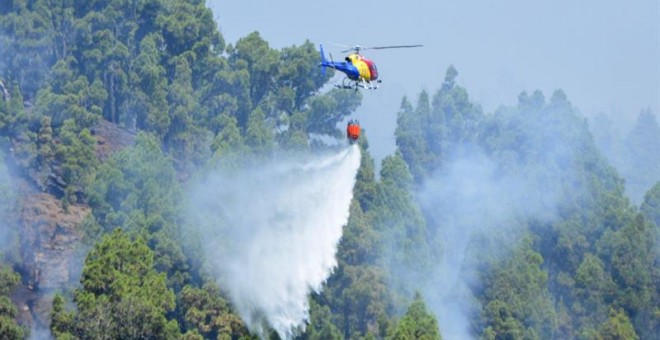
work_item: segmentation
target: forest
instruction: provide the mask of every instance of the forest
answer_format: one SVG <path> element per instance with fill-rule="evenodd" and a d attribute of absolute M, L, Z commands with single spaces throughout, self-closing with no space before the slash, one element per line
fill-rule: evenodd
<path fill-rule="evenodd" d="M 486 113 L 457 82 L 459 70 L 450 65 L 438 79 L 436 92 L 421 91 L 416 98 L 402 98 L 397 111 L 396 151 L 377 164 L 369 152 L 368 128 L 358 144 L 361 157 L 347 205 L 348 216 L 332 257 L 335 265 L 319 289 L 306 290 L 305 314 L 283 333 L 269 316 L 246 314 L 225 282 L 213 270 L 216 263 L 230 261 L 249 234 L 230 244 L 228 231 L 240 227 L 234 219 L 217 219 L 222 228 L 214 236 L 189 214 L 189 191 L 210 173 L 230 173 L 265 164 L 263 172 L 278 171 L 277 163 L 291 155 L 329 154 L 345 147 L 344 123 L 360 107 L 363 93 L 326 87 L 335 72 L 320 73 L 318 42 L 306 41 L 276 50 L 256 31 L 234 42 L 226 42 L 204 0 L 8 0 L 0 2 L 0 339 L 289 339 L 655 339 L 660 332 L 660 131 L 655 113 L 642 108 L 632 131 L 620 132 L 605 114 L 589 120 L 570 102 L 570 93 L 521 92 L 515 104 Z M 244 186 L 240 196 L 256 204 L 268 204 L 257 187 Z M 242 209 L 229 199 L 214 202 L 214 209 Z M 223 257 L 209 257 L 204 242 L 220 239 L 214 246 Z M 286 242 L 279 247 L 303 247 Z"/>

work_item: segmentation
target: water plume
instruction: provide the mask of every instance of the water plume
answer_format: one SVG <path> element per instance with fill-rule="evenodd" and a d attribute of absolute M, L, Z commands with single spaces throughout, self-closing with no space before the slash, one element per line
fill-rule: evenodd
<path fill-rule="evenodd" d="M 348 219 L 353 186 L 360 161 L 360 149 L 355 145 L 332 155 L 311 157 L 303 161 L 281 159 L 234 171 L 221 171 L 213 173 L 192 190 L 191 210 L 203 239 L 204 253 L 220 284 L 227 292 L 236 309 L 251 331 L 265 339 L 269 328 L 274 329 L 281 338 L 288 339 L 304 328 L 308 315 L 308 294 L 312 291 L 318 292 L 337 263 L 335 255 L 342 230 Z"/>

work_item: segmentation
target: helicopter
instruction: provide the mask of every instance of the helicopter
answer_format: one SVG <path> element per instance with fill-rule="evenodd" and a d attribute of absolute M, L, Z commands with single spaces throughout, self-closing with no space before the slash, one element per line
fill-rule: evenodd
<path fill-rule="evenodd" d="M 320 47 L 321 63 L 318 65 L 321 66 L 324 74 L 326 68 L 329 67 L 344 73 L 346 76 L 343 80 L 341 85 L 335 85 L 337 88 L 352 89 L 358 90 L 358 88 L 368 89 L 372 90 L 377 89 L 381 81 L 378 77 L 378 71 L 375 63 L 371 60 L 366 58 L 360 54 L 360 50 L 377 49 L 411 48 L 424 46 L 419 44 L 415 45 L 400 45 L 390 46 L 368 47 L 358 45 L 346 50 L 340 52 L 344 53 L 352 51 L 354 52 L 345 57 L 345 61 L 339 62 L 332 61 L 332 55 L 330 54 L 331 61 L 326 60 L 323 47 L 321 43 Z"/>

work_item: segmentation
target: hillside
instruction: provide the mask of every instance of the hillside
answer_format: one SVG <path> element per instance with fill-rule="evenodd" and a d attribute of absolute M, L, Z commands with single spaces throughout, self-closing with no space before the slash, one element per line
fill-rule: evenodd
<path fill-rule="evenodd" d="M 21 212 L 18 223 L 20 234 L 21 263 L 17 270 L 21 274 L 23 285 L 13 296 L 13 301 L 21 311 L 18 321 L 32 329 L 46 328 L 50 323 L 50 316 L 53 295 L 59 291 L 71 289 L 77 285 L 79 280 L 86 246 L 82 243 L 83 235 L 82 224 L 90 213 L 90 207 L 83 203 L 76 203 L 63 207 L 61 199 L 50 193 L 38 191 L 34 185 L 19 177 L 14 177 L 11 182 L 19 183 L 19 190 Z M 91 130 L 97 141 L 96 154 L 100 161 L 106 160 L 110 155 L 130 145 L 134 139 L 132 135 L 107 122 L 102 122 Z"/>
<path fill-rule="evenodd" d="M 451 65 L 435 91 L 421 91 L 416 98 L 404 98 L 397 110 L 396 151 L 383 160 L 376 175 L 367 134 L 350 147 L 341 128 L 369 93 L 326 88 L 335 71 L 319 72 L 316 41 L 274 50 L 257 31 L 228 44 L 203 0 L 182 0 L 56 2 L 36 0 L 6 2 L 0 5 L 0 247 L 0 338 L 17 339 L 27 337 L 135 339 L 410 339 L 424 333 L 428 338 L 541 339 L 651 339 L 660 332 L 660 251 L 659 242 L 660 184 L 645 171 L 636 173 L 635 204 L 626 196 L 626 181 L 599 149 L 602 140 L 560 88 L 550 94 L 521 92 L 516 103 L 487 113 L 458 82 L 459 71 Z M 627 149 L 652 154 L 646 139 L 631 139 Z M 644 121 L 655 121 L 651 112 L 643 112 Z"/>

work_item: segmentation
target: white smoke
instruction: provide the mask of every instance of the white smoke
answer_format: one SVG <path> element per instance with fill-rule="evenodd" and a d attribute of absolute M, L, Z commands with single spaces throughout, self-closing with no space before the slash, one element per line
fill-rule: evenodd
<path fill-rule="evenodd" d="M 17 201 L 14 187 L 7 167 L 4 161 L 4 155 L 0 151 L 0 255 L 6 255 L 5 252 L 8 251 L 14 242 L 15 231 L 12 223 Z"/>
<path fill-rule="evenodd" d="M 542 228 L 548 228 L 572 207 L 590 200 L 587 186 L 589 179 L 584 169 L 597 163 L 597 155 L 592 154 L 592 142 L 585 125 L 562 91 L 557 90 L 547 104 L 540 90 L 530 97 L 523 93 L 518 108 L 500 108 L 489 120 L 484 117 L 481 144 L 466 145 L 462 138 L 447 141 L 448 145 L 439 168 L 426 180 L 416 194 L 425 217 L 430 234 L 434 237 L 429 244 L 438 251 L 434 254 L 439 259 L 423 280 L 407 281 L 408 290 L 420 290 L 438 319 L 443 338 L 454 339 L 467 339 L 480 336 L 478 326 L 474 324 L 482 307 L 473 293 L 481 290 L 487 267 L 504 259 L 523 236 Z M 393 275 L 404 278 L 416 277 L 404 269 L 394 268 Z M 464 125 L 458 125 L 456 131 L 448 130 L 447 135 L 462 136 Z M 391 249 L 388 253 L 396 253 L 398 249 Z"/>
<path fill-rule="evenodd" d="M 355 178 L 360 161 L 360 149 L 355 145 L 336 154 L 302 162 L 286 160 L 271 162 L 233 172 L 221 171 L 211 175 L 192 191 L 192 211 L 204 240 L 204 252 L 216 273 L 219 282 L 250 329 L 264 339 L 270 327 L 286 340 L 302 330 L 308 317 L 308 294 L 312 291 L 318 292 L 337 263 L 335 255 L 343 226 L 347 223 Z"/>
<path fill-rule="evenodd" d="M 468 287 L 478 283 L 478 278 L 474 277 L 476 269 L 470 264 L 476 259 L 480 262 L 506 255 L 507 249 L 518 241 L 528 221 L 549 222 L 556 216 L 560 195 L 560 178 L 533 169 L 518 162 L 505 172 L 493 159 L 474 148 L 448 160 L 445 168 L 428 181 L 419 197 L 420 205 L 430 216 L 437 231 L 438 243 L 443 245 L 443 255 L 433 271 L 433 277 L 426 287 L 420 288 L 437 317 L 444 339 L 467 339 L 472 337 L 470 330 L 470 315 L 477 307 Z"/>

